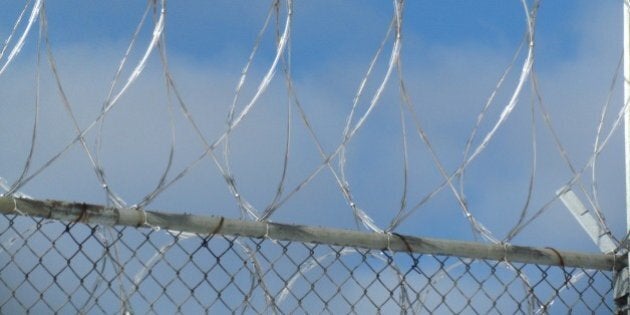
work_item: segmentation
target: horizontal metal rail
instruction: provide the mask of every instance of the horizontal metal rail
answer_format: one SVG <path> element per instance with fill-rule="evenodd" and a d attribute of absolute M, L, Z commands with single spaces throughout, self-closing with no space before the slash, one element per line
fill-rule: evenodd
<path fill-rule="evenodd" d="M 0 213 L 6 214 L 25 215 L 69 222 L 79 222 L 89 224 L 99 224 L 113 226 L 150 227 L 208 235 L 218 234 L 291 241 L 326 244 L 375 250 L 385 250 L 423 254 L 453 256 L 467 258 L 569 267 L 604 270 L 618 270 L 627 265 L 627 258 L 623 255 L 583 253 L 557 250 L 552 248 L 537 248 L 504 244 L 488 244 L 418 237 L 396 234 L 370 233 L 348 230 L 306 226 L 229 219 L 225 217 L 167 213 L 131 208 L 117 208 L 91 204 L 50 200 L 36 200 L 5 196 L 0 198 Z"/>

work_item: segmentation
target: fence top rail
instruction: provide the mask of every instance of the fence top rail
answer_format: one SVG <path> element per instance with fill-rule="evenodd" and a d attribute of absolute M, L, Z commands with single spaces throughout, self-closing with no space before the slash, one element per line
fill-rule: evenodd
<path fill-rule="evenodd" d="M 37 200 L 3 195 L 0 199 L 0 213 L 38 217 L 63 221 L 114 226 L 149 227 L 165 229 L 180 232 L 197 233 L 201 235 L 210 235 L 217 234 L 302 242 L 307 243 L 317 243 L 360 248 L 372 250 L 387 250 L 397 252 L 406 252 L 435 255 L 456 256 L 467 258 L 569 267 L 604 270 L 618 270 L 627 265 L 627 258 L 623 255 L 583 253 L 557 250 L 549 247 L 538 248 L 505 244 L 488 244 L 464 241 L 457 241 L 402 235 L 395 233 L 370 233 L 350 230 L 283 224 L 264 221 L 260 222 L 230 219 L 224 217 L 169 213 L 129 208 L 118 208 L 92 204 L 51 200 Z"/>

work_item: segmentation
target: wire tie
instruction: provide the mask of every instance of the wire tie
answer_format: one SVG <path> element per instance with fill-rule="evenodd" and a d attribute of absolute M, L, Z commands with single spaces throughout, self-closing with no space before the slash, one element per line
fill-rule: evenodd
<path fill-rule="evenodd" d="M 219 222 L 217 225 L 214 229 L 210 234 L 210 235 L 214 235 L 218 233 L 221 229 L 224 223 L 225 219 L 222 215 Z"/>
<path fill-rule="evenodd" d="M 15 197 L 12 197 L 13 203 L 14 203 L 14 207 L 13 211 L 23 216 L 25 215 L 21 210 L 20 211 L 17 205 L 17 202 Z"/>
<path fill-rule="evenodd" d="M 386 232 L 386 241 L 387 239 L 386 249 L 391 252 L 392 251 L 391 248 L 391 237 L 392 233 L 390 232 Z"/>
<path fill-rule="evenodd" d="M 77 217 L 73 223 L 73 225 L 80 222 L 86 221 L 88 215 L 87 214 L 87 205 L 84 203 L 83 203 L 78 204 L 78 205 L 80 209 L 81 210 L 79 215 Z"/>
<path fill-rule="evenodd" d="M 508 251 L 509 243 L 505 242 L 502 242 L 503 250 L 503 261 L 505 262 L 509 262 L 507 257 L 508 253 Z"/>

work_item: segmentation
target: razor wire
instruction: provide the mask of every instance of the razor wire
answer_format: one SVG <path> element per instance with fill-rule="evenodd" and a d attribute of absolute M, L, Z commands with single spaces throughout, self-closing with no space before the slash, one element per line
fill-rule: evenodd
<path fill-rule="evenodd" d="M 308 9 L 301 0 L 272 0 L 255 15 L 259 24 L 247 38 L 252 42 L 239 69 L 228 81 L 237 80 L 224 100 L 219 92 L 199 97 L 185 84 L 202 76 L 186 80 L 173 60 L 179 50 L 169 32 L 178 25 L 168 24 L 176 6 L 165 0 L 150 0 L 137 11 L 120 52 L 99 104 L 81 102 L 80 91 L 91 83 L 67 80 L 82 64 L 69 64 L 63 54 L 71 54 L 58 40 L 60 19 L 51 14 L 57 4 L 41 0 L 26 0 L 5 32 L 0 59 L 0 88 L 20 90 L 12 79 L 33 75 L 26 95 L 34 105 L 25 116 L 22 101 L 2 100 L 1 153 L 11 157 L 11 166 L 0 168 L 0 197 L 35 199 L 47 189 L 54 191 L 76 179 L 75 196 L 90 188 L 104 195 L 86 200 L 133 210 L 144 219 L 137 228 L 86 224 L 24 217 L 16 203 L 15 213 L 1 217 L 0 232 L 0 312 L 197 313 L 201 312 L 280 313 L 486 313 L 613 312 L 613 271 L 464 257 L 399 252 L 360 247 L 216 234 L 210 236 L 166 229 L 148 221 L 149 206 L 167 204 L 196 203 L 195 213 L 216 214 L 209 209 L 226 209 L 243 220 L 271 222 L 289 211 L 300 216 L 300 207 L 322 201 L 318 194 L 332 187 L 336 204 L 327 217 L 334 226 L 337 218 L 347 214 L 357 228 L 388 237 L 402 231 L 421 235 L 428 223 L 411 221 L 433 207 L 459 209 L 474 238 L 499 246 L 508 246 L 534 224 L 550 224 L 543 217 L 559 206 L 558 197 L 572 189 L 586 200 L 602 231 L 619 245 L 624 238 L 612 232 L 610 203 L 603 200 L 599 172 L 619 130 L 627 104 L 615 109 L 621 61 L 608 78 L 610 83 L 597 116 L 594 143 L 585 158 L 570 156 L 566 138 L 551 120 L 553 110 L 540 79 L 538 23 L 546 11 L 540 0 L 517 0 L 522 33 L 495 84 L 483 92 L 488 96 L 461 129 L 473 128 L 456 143 L 426 129 L 434 118 L 426 116 L 428 102 L 414 98 L 424 86 L 408 76 L 410 56 L 405 49 L 409 42 L 409 2 L 392 0 L 384 20 L 359 75 L 351 80 L 353 91 L 341 106 L 317 107 L 318 90 L 305 92 L 310 83 L 300 63 L 313 63 L 300 45 Z M 510 160 L 491 147 L 514 135 L 505 130 L 522 114 L 527 99 L 528 156 L 524 201 L 510 202 L 510 210 L 487 208 L 476 188 L 486 182 L 472 180 L 482 158 Z M 357 174 L 375 172 L 381 168 L 391 170 L 390 190 L 384 189 L 383 196 L 396 195 L 396 204 L 381 208 L 365 186 L 379 182 L 365 183 Z M 133 157 L 117 147 L 128 136 L 124 132 L 112 141 L 107 136 L 124 128 L 137 142 L 160 142 L 161 149 Z M 553 167 L 566 170 L 551 191 L 541 166 L 550 155 L 562 162 Z M 380 129 L 396 129 L 395 149 L 379 150 Z M 126 167 L 130 159 L 158 165 L 151 174 Z M 152 125 L 150 114 L 159 113 L 167 117 L 146 135 L 134 129 Z M 141 99 L 129 99 L 144 80 L 156 80 L 158 88 L 141 91 Z M 135 103 L 150 103 L 139 118 L 125 111 Z M 319 216 L 317 205 L 302 213 L 306 221 Z M 201 29 L 193 38 L 206 41 L 209 30 Z M 380 157 L 392 155 L 395 163 L 379 165 Z M 28 137 L 14 130 L 13 122 L 27 128 Z M 266 135 L 267 144 L 256 144 L 257 132 Z M 553 232 L 538 238 L 543 242 L 556 240 Z M 317 115 L 327 110 L 336 113 L 325 120 Z M 344 73 L 346 59 L 332 69 Z M 273 159 L 265 156 L 277 140 Z M 261 120 L 261 110 L 275 108 Z M 20 63 L 32 59 L 33 70 Z M 238 25 L 225 25 L 226 33 Z M 214 89 L 210 83 L 198 90 Z M 338 128 L 333 138 L 327 130 Z M 18 139 L 28 138 L 26 148 Z M 504 210 L 514 222 L 506 222 Z M 52 182 L 46 173 L 57 174 Z M 259 169 L 247 173 L 252 164 Z M 219 68 L 224 60 L 211 65 Z"/>
<path fill-rule="evenodd" d="M 27 1 L 5 43 L 3 51 L 10 50 L 2 69 L 9 67 L 22 50 L 27 38 L 37 37 L 37 85 L 43 84 L 41 73 L 47 64 L 61 104 L 74 130 L 72 140 L 65 143 L 59 151 L 48 152 L 34 161 L 41 152 L 37 147 L 40 133 L 38 113 L 42 110 L 40 88 L 36 89 L 35 117 L 30 149 L 20 176 L 5 180 L 10 181 L 6 194 L 13 194 L 56 164 L 78 146 L 85 154 L 98 183 L 107 196 L 107 202 L 120 207 L 132 204 L 141 209 L 149 205 L 162 194 L 200 168 L 201 163 L 211 162 L 224 182 L 242 217 L 258 220 L 270 219 L 277 210 L 327 172 L 333 177 L 333 181 L 359 226 L 375 232 L 395 231 L 399 225 L 447 188 L 474 232 L 488 241 L 498 243 L 500 239 L 477 218 L 464 196 L 464 171 L 485 149 L 515 109 L 534 70 L 535 33 L 539 1 L 519 1 L 525 21 L 523 42 L 516 51 L 514 57 L 480 113 L 466 144 L 463 162 L 453 170 L 449 170 L 424 127 L 416 104 L 412 100 L 403 74 L 402 55 L 405 7 L 404 1 L 392 1 L 392 17 L 380 44 L 359 84 L 343 126 L 340 142 L 330 146 L 322 143 L 322 132 L 315 129 L 302 99 L 298 95 L 292 73 L 292 30 L 295 17 L 293 1 L 272 1 L 238 80 L 232 102 L 229 106 L 224 130 L 211 137 L 191 110 L 190 100 L 183 94 L 168 59 L 167 22 L 167 1 L 148 1 L 117 68 L 100 111 L 86 124 L 77 117 L 81 104 L 76 104 L 69 95 L 73 88 L 64 82 L 62 70 L 55 55 L 45 1 L 32 2 Z M 152 61 L 161 67 L 171 135 L 166 161 L 158 180 L 139 200 L 127 201 L 110 182 L 112 176 L 105 166 L 103 143 L 107 141 L 104 130 L 116 121 L 110 118 L 120 105 L 121 100 L 135 85 Z M 401 205 L 388 224 L 374 221 L 374 210 L 366 211 L 362 201 L 357 199 L 348 170 L 348 150 L 379 106 L 387 89 L 391 84 L 399 87 L 401 141 L 404 145 L 402 173 L 403 180 Z M 234 166 L 234 142 L 232 134 L 241 128 L 273 83 L 282 77 L 286 83 L 288 98 L 281 173 L 275 194 L 269 204 L 251 201 L 248 193 L 242 191 L 238 171 Z M 442 182 L 420 193 L 409 191 L 412 170 L 407 160 L 414 133 L 427 152 Z M 302 175 L 289 181 L 291 167 L 300 163 L 292 158 L 296 141 L 291 130 L 304 127 L 308 135 L 302 142 L 310 138 L 316 148 L 319 161 L 312 167 L 301 170 Z M 179 155 L 174 115 L 177 107 L 181 110 L 184 120 L 194 131 L 192 141 L 201 145 L 201 155 L 187 155 L 188 162 L 175 165 L 174 158 Z M 519 61 L 522 67 L 511 92 L 496 121 L 487 123 L 487 112 L 495 100 L 496 93 L 506 85 L 504 79 Z M 579 185 L 604 225 L 605 217 L 593 200 L 596 193 L 584 189 L 580 177 L 592 165 L 608 141 L 604 140 L 583 169 L 579 171 L 568 159 L 566 163 L 574 174 L 567 186 Z M 252 83 L 252 68 L 267 37 L 271 36 L 272 20 L 275 20 L 275 39 L 269 64 L 263 67 L 260 82 Z M 532 198 L 534 166 L 528 196 L 519 221 L 512 231 L 519 231 L 540 213 L 549 209 L 544 203 L 530 220 L 524 220 Z M 482 122 L 490 124 L 480 144 L 475 142 Z M 37 36 L 32 35 L 36 23 L 40 28 Z M 23 27 L 23 17 L 30 12 L 30 17 Z M 382 58 L 389 48 L 389 60 Z M 299 119 L 291 119 L 295 112 L 299 113 Z M 250 96 L 243 92 L 250 85 Z M 541 114 L 546 117 L 546 110 L 541 106 Z M 536 153 L 536 138 L 531 146 Z M 563 153 L 562 143 L 558 141 L 557 145 Z M 141 41 L 146 41 L 146 47 L 139 46 Z M 618 124 L 614 124 L 611 133 L 617 129 Z M 533 153 L 532 161 L 539 158 Z M 558 200 L 556 195 L 549 203 Z M 536 92 L 540 103 L 540 92 Z M 18 42 L 11 42 L 17 36 Z"/>

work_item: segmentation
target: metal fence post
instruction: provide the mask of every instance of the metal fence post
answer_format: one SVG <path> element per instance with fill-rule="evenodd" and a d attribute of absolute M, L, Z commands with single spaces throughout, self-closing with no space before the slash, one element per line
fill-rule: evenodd
<path fill-rule="evenodd" d="M 630 99 L 630 13 L 630 1 L 624 0 L 623 5 L 623 44 L 624 78 L 624 135 L 626 183 L 626 204 L 627 226 L 627 231 L 630 231 L 630 111 L 627 107 Z M 628 266 L 617 273 L 615 281 L 615 299 L 619 308 L 619 313 L 627 313 L 628 307 L 630 303 L 628 276 Z"/>

